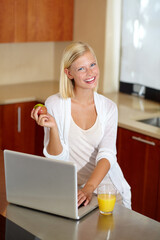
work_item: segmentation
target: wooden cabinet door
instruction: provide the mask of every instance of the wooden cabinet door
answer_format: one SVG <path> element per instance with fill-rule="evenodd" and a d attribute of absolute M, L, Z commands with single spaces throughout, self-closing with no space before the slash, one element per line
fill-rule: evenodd
<path fill-rule="evenodd" d="M 156 210 L 157 208 L 156 215 L 156 220 L 160 222 L 160 166 L 159 168 L 159 178 L 158 191 L 157 207 Z M 160 140 L 158 144 L 159 150 L 160 152 Z"/>
<path fill-rule="evenodd" d="M 125 177 L 131 187 L 132 195 L 132 208 L 136 211 L 154 219 L 156 219 L 157 204 L 158 192 L 158 186 L 160 171 L 159 173 L 160 167 L 160 150 L 158 145 L 159 141 L 156 139 L 151 138 L 138 133 L 133 132 L 125 129 L 119 128 L 118 131 L 118 153 L 117 155 L 118 161 L 121 167 Z"/>
<path fill-rule="evenodd" d="M 14 22 L 15 15 L 14 6 L 14 0 L 1 0 L 0 3 L 0 42 L 2 43 L 9 42 L 13 42 L 14 40 L 14 27 L 15 29 Z"/>
<path fill-rule="evenodd" d="M 160 177 L 159 179 L 159 183 L 158 190 L 158 194 L 157 207 L 156 220 L 160 222 Z"/>
<path fill-rule="evenodd" d="M 23 42 L 27 40 L 28 25 L 27 20 L 28 22 L 28 0 L 1 0 L 0 3 L 0 43 L 20 42 Z"/>
<path fill-rule="evenodd" d="M 24 103 L 20 103 L 3 105 L 1 110 L 2 114 L 1 113 L 2 129 L 2 149 L 7 149 L 29 153 L 34 154 L 35 150 L 35 122 L 30 116 L 31 109 L 33 108 L 34 104 L 34 102 L 28 102 Z"/>
<path fill-rule="evenodd" d="M 67 41 L 72 40 L 73 30 L 73 0 L 40 0 L 38 1 L 28 0 L 28 31 L 27 35 L 28 37 L 27 41 Z"/>
<path fill-rule="evenodd" d="M 73 32 L 73 4 L 74 0 L 12 0 L 0 0 L 0 43 L 11 42 L 16 42 L 53 41 L 68 41 L 72 40 Z"/>

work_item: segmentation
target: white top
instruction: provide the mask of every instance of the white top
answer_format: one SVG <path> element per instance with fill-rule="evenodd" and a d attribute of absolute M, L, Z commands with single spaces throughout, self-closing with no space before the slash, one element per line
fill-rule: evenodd
<path fill-rule="evenodd" d="M 95 168 L 96 162 L 95 162 L 98 150 L 98 146 L 101 139 L 102 133 L 102 131 L 100 123 L 98 116 L 96 120 L 96 121 L 92 127 L 86 130 L 81 129 L 74 121 L 71 116 L 71 121 L 69 135 L 68 141 L 69 143 L 69 151 L 70 155 L 69 160 L 74 163 L 76 163 L 78 175 L 78 185 L 81 185 L 85 184 L 88 179 Z"/>
<path fill-rule="evenodd" d="M 126 181 L 120 168 L 117 162 L 116 153 L 116 143 L 117 131 L 118 113 L 116 104 L 109 99 L 95 92 L 94 93 L 94 99 L 97 115 L 99 119 L 102 131 L 101 138 L 98 145 L 96 158 L 95 161 L 96 166 L 97 162 L 103 158 L 106 158 L 110 163 L 110 169 L 108 173 L 109 176 L 115 186 L 120 193 L 123 198 L 123 203 L 126 207 L 131 208 L 131 194 L 130 187 Z M 53 159 L 57 159 L 67 161 L 69 161 L 70 156 L 69 155 L 69 134 L 71 119 L 71 99 L 69 98 L 65 99 L 61 98 L 60 94 L 56 94 L 51 96 L 46 100 L 45 104 L 49 113 L 55 118 L 58 127 L 61 143 L 63 147 L 61 154 L 55 156 L 48 154 L 47 150 L 47 146 L 49 141 L 49 134 L 50 128 L 44 128 L 45 132 L 44 139 L 44 148 L 43 152 L 45 156 Z"/>

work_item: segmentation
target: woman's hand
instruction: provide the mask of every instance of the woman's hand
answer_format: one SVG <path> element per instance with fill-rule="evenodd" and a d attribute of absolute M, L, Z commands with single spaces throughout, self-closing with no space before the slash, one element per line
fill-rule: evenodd
<path fill-rule="evenodd" d="M 92 198 L 93 190 L 94 190 L 92 185 L 88 185 L 86 184 L 82 189 L 78 190 L 78 207 L 82 204 L 84 204 L 84 206 L 88 205 Z"/>
<path fill-rule="evenodd" d="M 37 123 L 39 125 L 43 127 L 46 127 L 53 128 L 57 126 L 56 123 L 56 122 L 53 116 L 52 117 L 49 113 L 45 114 L 41 114 L 39 115 L 38 113 L 41 107 L 37 107 L 36 109 L 34 108 L 32 109 L 31 114 L 31 118 L 33 118 Z"/>

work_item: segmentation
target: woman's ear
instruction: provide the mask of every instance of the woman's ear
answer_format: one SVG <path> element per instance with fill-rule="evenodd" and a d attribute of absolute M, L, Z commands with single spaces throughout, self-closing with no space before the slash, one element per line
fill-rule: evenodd
<path fill-rule="evenodd" d="M 73 77 L 70 73 L 69 69 L 65 68 L 64 71 L 68 78 L 72 80 L 73 78 Z"/>

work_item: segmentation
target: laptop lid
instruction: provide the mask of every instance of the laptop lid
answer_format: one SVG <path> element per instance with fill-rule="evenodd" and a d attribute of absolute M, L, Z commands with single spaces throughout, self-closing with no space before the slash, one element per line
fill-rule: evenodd
<path fill-rule="evenodd" d="M 8 202 L 39 210 L 75 219 L 79 219 L 86 214 L 97 207 L 97 199 L 93 199 L 93 201 L 86 207 L 81 207 L 78 211 L 77 200 L 77 171 L 76 166 L 74 163 L 56 160 L 49 159 L 49 158 L 32 155 L 8 150 L 4 150 L 5 171 L 6 187 L 6 196 Z"/>

